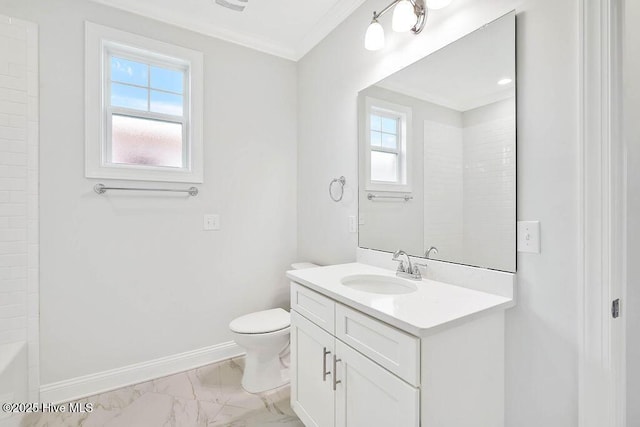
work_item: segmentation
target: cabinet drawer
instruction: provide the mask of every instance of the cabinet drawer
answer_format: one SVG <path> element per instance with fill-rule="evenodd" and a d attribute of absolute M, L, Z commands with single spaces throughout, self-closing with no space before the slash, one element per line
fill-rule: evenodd
<path fill-rule="evenodd" d="M 335 316 L 336 337 L 414 386 L 420 386 L 420 340 L 417 338 L 350 308 L 336 303 Z"/>
<path fill-rule="evenodd" d="M 335 302 L 328 298 L 294 282 L 291 282 L 291 308 L 302 315 L 309 320 L 334 335 L 335 326 Z"/>

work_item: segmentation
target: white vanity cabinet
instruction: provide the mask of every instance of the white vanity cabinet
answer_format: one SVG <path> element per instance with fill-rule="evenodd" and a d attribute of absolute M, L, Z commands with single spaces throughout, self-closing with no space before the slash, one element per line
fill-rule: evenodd
<path fill-rule="evenodd" d="M 332 367 L 332 357 L 335 351 L 335 338 L 331 335 L 296 312 L 291 311 L 291 362 L 290 369 L 292 393 L 292 407 L 307 427 L 316 427 L 333 426 L 335 422 L 335 399 L 332 387 L 333 378 Z"/>
<path fill-rule="evenodd" d="M 310 285 L 291 282 L 291 405 L 306 427 L 504 427 L 504 309 L 512 304 L 512 299 L 433 282 L 421 284 L 415 294 L 407 297 L 367 296 L 361 293 L 343 291 L 337 279 L 352 271 L 371 271 L 373 267 L 352 264 L 318 269 L 314 272 L 291 272 L 292 279 L 298 275 Z M 376 316 L 375 305 L 390 302 L 397 311 L 409 307 L 410 313 L 404 316 L 415 321 L 420 326 L 403 328 Z M 358 303 L 350 304 L 356 297 L 361 299 Z M 367 314 L 358 309 L 364 305 Z"/>
<path fill-rule="evenodd" d="M 407 378 L 420 379 L 417 364 L 419 348 L 418 343 L 406 342 L 415 339 L 389 326 L 361 314 L 326 297 L 297 284 L 292 283 L 291 339 L 291 393 L 292 407 L 306 426 L 329 427 L 381 427 L 396 426 L 411 427 L 420 425 L 420 393 L 415 384 L 410 384 L 377 362 L 383 361 L 403 372 Z M 339 339 L 342 335 L 348 342 L 357 343 L 358 350 Z"/>
<path fill-rule="evenodd" d="M 405 426 L 410 427 L 419 426 L 419 389 L 408 384 L 347 345 L 336 339 L 335 351 L 341 362 L 336 365 L 336 376 L 340 382 L 337 386 L 335 396 L 335 427 L 341 427 L 372 426 L 372 427 Z"/>

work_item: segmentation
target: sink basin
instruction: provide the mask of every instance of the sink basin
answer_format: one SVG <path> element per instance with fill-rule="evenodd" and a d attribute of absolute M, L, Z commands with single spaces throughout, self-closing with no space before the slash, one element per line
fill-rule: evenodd
<path fill-rule="evenodd" d="M 401 294 L 405 294 L 417 291 L 417 287 L 415 284 L 408 280 L 396 277 L 370 274 L 372 275 L 353 275 L 347 276 L 341 279 L 341 284 L 352 289 L 371 293 L 392 295 Z"/>

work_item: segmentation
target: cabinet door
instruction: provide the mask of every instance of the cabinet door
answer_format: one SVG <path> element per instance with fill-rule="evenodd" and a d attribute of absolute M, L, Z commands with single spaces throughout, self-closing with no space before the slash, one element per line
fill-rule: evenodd
<path fill-rule="evenodd" d="M 334 337 L 293 310 L 291 316 L 291 363 L 290 367 L 291 381 L 291 406 L 306 427 L 333 427 L 335 423 L 335 412 L 334 393 L 332 387 L 332 358 L 334 354 Z"/>
<path fill-rule="evenodd" d="M 338 381 L 336 392 L 336 427 L 387 427 L 391 426 L 414 427 L 419 426 L 419 390 L 405 382 L 396 376 L 340 341 L 336 339 L 336 350 L 339 361 L 336 368 L 336 373 Z"/>

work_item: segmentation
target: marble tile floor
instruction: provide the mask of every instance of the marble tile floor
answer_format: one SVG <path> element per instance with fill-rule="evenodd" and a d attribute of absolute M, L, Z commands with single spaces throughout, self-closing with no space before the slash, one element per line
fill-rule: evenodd
<path fill-rule="evenodd" d="M 241 427 L 305 427 L 291 409 L 289 404 L 290 388 L 286 386 L 257 395 L 245 392 L 240 385 L 244 359 L 237 358 L 108 392 L 79 400 L 79 403 L 93 403 L 93 411 L 89 413 L 48 413 L 25 416 L 20 423 L 20 427 L 209 427 L 218 426 Z"/>

